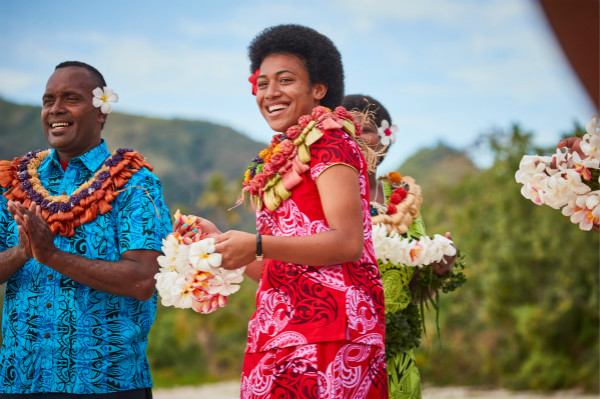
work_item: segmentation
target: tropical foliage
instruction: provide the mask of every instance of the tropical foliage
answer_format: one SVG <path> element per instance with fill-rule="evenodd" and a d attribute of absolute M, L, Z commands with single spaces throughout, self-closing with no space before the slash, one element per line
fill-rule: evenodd
<path fill-rule="evenodd" d="M 441 350 L 435 343 L 437 339 L 432 333 L 427 338 L 430 345 L 425 344 L 418 354 L 423 380 L 440 384 L 495 384 L 516 389 L 534 389 L 543 390 L 578 387 L 597 392 L 599 367 L 599 235 L 594 232 L 584 232 L 562 215 L 551 208 L 537 206 L 522 197 L 514 176 L 523 154 L 555 152 L 532 147 L 532 134 L 523 132 L 517 125 L 507 132 L 494 132 L 483 140 L 493 153 L 495 161 L 490 168 L 465 178 L 458 185 L 427 187 L 422 210 L 430 226 L 440 231 L 451 231 L 454 240 L 467 256 L 468 268 L 468 283 L 454 294 L 444 297 Z"/>

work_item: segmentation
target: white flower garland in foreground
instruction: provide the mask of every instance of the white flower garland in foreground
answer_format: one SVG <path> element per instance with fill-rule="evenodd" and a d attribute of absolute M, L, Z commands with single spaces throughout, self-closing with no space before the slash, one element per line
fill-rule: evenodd
<path fill-rule="evenodd" d="M 406 238 L 394 231 L 388 234 L 386 227 L 382 224 L 373 225 L 373 241 L 376 257 L 380 261 L 384 264 L 402 265 L 405 266 L 422 267 L 442 260 L 445 255 L 454 256 L 457 251 L 453 245 L 453 241 L 443 236 L 437 234 L 432 238 L 424 236 L 417 240 Z"/>
<path fill-rule="evenodd" d="M 517 182 L 523 184 L 521 191 L 523 196 L 538 205 L 547 205 L 555 209 L 562 209 L 562 214 L 570 217 L 571 222 L 578 225 L 583 230 L 591 230 L 593 226 L 599 224 L 600 216 L 600 190 L 591 191 L 590 185 L 594 183 L 600 183 L 600 179 L 592 180 L 592 170 L 600 169 L 600 127 L 597 114 L 586 125 L 586 133 L 580 143 L 580 147 L 585 156 L 583 159 L 577 152 L 564 152 L 558 149 L 555 155 L 549 156 L 526 155 L 522 158 L 519 169 L 514 176 Z"/>
<path fill-rule="evenodd" d="M 180 308 L 190 308 L 199 313 L 210 313 L 227 304 L 227 297 L 240 289 L 239 285 L 243 280 L 244 267 L 234 270 L 227 270 L 219 267 L 222 259 L 220 254 L 215 251 L 214 238 L 203 238 L 203 234 L 198 227 L 198 217 L 191 215 L 182 215 L 178 209 L 174 215 L 175 221 L 173 228 L 174 232 L 169 234 L 163 241 L 162 249 L 164 254 L 157 258 L 161 271 L 155 275 L 157 289 L 161 297 L 161 303 L 166 306 L 172 306 Z"/>

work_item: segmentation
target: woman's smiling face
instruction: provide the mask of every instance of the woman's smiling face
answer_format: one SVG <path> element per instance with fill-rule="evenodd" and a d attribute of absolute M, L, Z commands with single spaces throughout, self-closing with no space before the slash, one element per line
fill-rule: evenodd
<path fill-rule="evenodd" d="M 257 82 L 257 93 L 256 100 L 261 113 L 269 125 L 274 131 L 283 132 L 297 123 L 299 117 L 311 113 L 312 109 L 320 104 L 320 100 L 325 96 L 327 89 L 325 85 L 321 83 L 311 84 L 309 74 L 302 60 L 296 56 L 287 54 L 276 53 L 265 57 L 260 67 L 260 72 Z"/>

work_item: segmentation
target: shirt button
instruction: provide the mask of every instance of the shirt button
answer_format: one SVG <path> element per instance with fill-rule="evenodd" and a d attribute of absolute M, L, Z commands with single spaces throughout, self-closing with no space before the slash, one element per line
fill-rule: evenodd
<path fill-rule="evenodd" d="M 52 280 L 53 279 L 53 275 L 50 274 L 47 276 L 48 280 Z"/>
<path fill-rule="evenodd" d="M 53 307 L 52 306 L 52 304 L 50 303 L 46 303 L 46 307 L 49 308 Z"/>
<path fill-rule="evenodd" d="M 44 336 L 46 338 L 50 338 L 50 334 L 49 333 L 45 333 Z"/>

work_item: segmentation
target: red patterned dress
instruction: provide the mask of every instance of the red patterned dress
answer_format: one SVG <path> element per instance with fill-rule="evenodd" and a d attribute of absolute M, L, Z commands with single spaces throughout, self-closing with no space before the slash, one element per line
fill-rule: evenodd
<path fill-rule="evenodd" d="M 266 259 L 256 298 L 256 311 L 249 323 L 248 338 L 241 385 L 242 398 L 354 398 L 388 398 L 384 345 L 385 323 L 383 289 L 372 243 L 366 163 L 354 140 L 344 130 L 326 130 L 322 137 L 310 146 L 310 169 L 301 175 L 302 181 L 292 189 L 292 195 L 272 212 L 265 208 L 257 212 L 258 232 L 263 235 L 286 236 L 306 236 L 329 230 L 322 208 L 316 182 L 320 174 L 330 166 L 344 164 L 357 170 L 360 186 L 365 240 L 363 254 L 359 261 L 327 266 L 316 267 Z"/>

